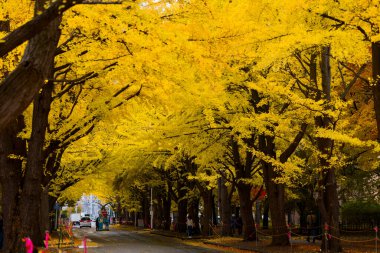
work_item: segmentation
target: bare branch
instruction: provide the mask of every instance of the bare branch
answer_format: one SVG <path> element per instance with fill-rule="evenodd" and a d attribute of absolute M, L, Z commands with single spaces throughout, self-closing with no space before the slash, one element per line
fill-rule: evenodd
<path fill-rule="evenodd" d="M 341 99 L 344 100 L 345 100 L 348 93 L 353 86 L 360 77 L 361 73 L 363 73 L 365 69 L 367 66 L 367 64 L 363 64 L 360 68 L 357 73 L 355 73 L 354 77 L 351 81 L 345 88 L 342 94 L 341 95 Z"/>

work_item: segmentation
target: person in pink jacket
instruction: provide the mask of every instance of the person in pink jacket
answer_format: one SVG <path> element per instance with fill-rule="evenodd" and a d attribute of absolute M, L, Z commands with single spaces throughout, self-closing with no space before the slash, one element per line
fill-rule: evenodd
<path fill-rule="evenodd" d="M 34 246 L 31 239 L 28 237 L 24 238 L 23 237 L 23 241 L 25 241 L 26 253 L 33 253 Z"/>

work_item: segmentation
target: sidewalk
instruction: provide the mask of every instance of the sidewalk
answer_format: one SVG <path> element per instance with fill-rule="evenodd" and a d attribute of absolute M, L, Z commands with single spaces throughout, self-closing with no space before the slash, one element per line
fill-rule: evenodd
<path fill-rule="evenodd" d="M 48 249 L 42 248 L 38 248 L 39 252 L 46 253 L 72 253 L 83 252 L 83 238 L 80 238 L 74 235 L 72 240 L 69 238 L 65 237 L 64 236 L 63 241 L 59 242 L 58 238 L 59 238 L 57 231 L 53 231 L 50 238 L 49 243 L 49 247 Z M 86 244 L 88 248 L 96 247 L 98 246 L 94 241 L 93 243 L 90 239 L 86 239 Z M 59 248 L 58 246 L 59 243 Z"/>
<path fill-rule="evenodd" d="M 243 241 L 243 237 L 224 237 L 216 236 L 207 238 L 203 238 L 199 236 L 190 238 L 185 235 L 187 234 L 181 234 L 171 231 L 158 231 L 154 230 L 150 233 L 166 236 L 176 237 L 194 244 L 194 243 L 206 245 L 219 249 L 224 252 L 236 252 L 275 253 L 315 253 L 320 252 L 321 241 L 316 239 L 315 243 L 309 242 L 306 241 L 306 236 L 294 236 L 291 240 L 291 245 L 287 246 L 270 246 L 271 238 L 266 236 L 259 236 L 259 241 Z M 350 235 L 342 236 L 341 244 L 345 253 L 372 253 L 379 252 L 380 244 L 378 241 L 378 248 L 376 252 L 376 245 L 374 240 L 369 240 L 365 237 Z"/>
<path fill-rule="evenodd" d="M 291 245 L 287 246 L 270 246 L 271 238 L 263 234 L 259 235 L 259 241 L 243 241 L 242 236 L 228 237 L 221 237 L 217 235 L 208 237 L 195 236 L 189 237 L 184 233 L 180 233 L 172 231 L 140 229 L 134 227 L 118 225 L 113 229 L 135 231 L 133 230 L 150 231 L 150 233 L 162 236 L 178 238 L 194 246 L 208 247 L 219 250 L 222 252 L 237 252 L 242 253 L 246 252 L 263 253 L 313 253 L 320 252 L 321 241 L 319 239 L 314 243 L 307 242 L 305 236 L 294 236 L 291 241 Z M 350 235 L 342 237 L 342 245 L 345 253 L 376 253 L 375 242 L 364 237 Z M 83 252 L 83 248 L 79 248 L 82 243 L 82 238 L 75 238 L 74 243 L 74 247 L 57 249 L 59 248 L 49 246 L 49 250 L 42 251 L 46 253 L 76 253 Z M 57 238 L 53 236 L 52 241 L 48 244 L 52 246 L 56 239 Z M 94 246 L 95 242 L 87 242 L 88 247 Z M 380 246 L 379 241 L 378 244 Z"/>
<path fill-rule="evenodd" d="M 316 241 L 316 243 L 310 243 L 306 242 L 303 238 L 294 238 L 292 241 L 292 245 L 279 247 L 270 246 L 270 238 L 265 239 L 263 238 L 257 241 L 244 241 L 241 236 L 231 237 L 226 237 L 214 236 L 206 238 L 199 236 L 189 238 L 186 234 L 182 234 L 172 231 L 168 231 L 154 230 L 150 233 L 170 237 L 175 237 L 184 240 L 194 240 L 198 242 L 212 247 L 216 247 L 224 251 L 231 252 L 247 252 L 266 253 L 289 252 L 320 252 L 320 241 Z"/>

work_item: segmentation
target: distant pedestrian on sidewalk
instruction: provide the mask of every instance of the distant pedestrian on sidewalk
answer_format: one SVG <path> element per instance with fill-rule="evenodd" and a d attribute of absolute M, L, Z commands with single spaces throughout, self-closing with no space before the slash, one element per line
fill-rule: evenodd
<path fill-rule="evenodd" d="M 242 235 L 242 231 L 243 223 L 241 216 L 238 216 L 236 220 L 236 224 L 239 236 Z"/>
<path fill-rule="evenodd" d="M 187 226 L 187 232 L 189 237 L 191 237 L 193 234 L 194 223 L 191 217 L 192 216 L 188 216 L 186 224 Z"/>
<path fill-rule="evenodd" d="M 231 231 L 231 235 L 234 236 L 235 232 L 235 231 L 237 228 L 237 220 L 234 213 L 233 215 L 232 213 L 231 221 L 231 225 L 230 227 Z"/>
<path fill-rule="evenodd" d="M 308 231 L 307 241 L 310 242 L 310 237 L 312 238 L 312 242 L 315 243 L 316 232 L 317 220 L 316 215 L 312 212 L 310 212 L 307 216 L 307 233 Z"/>

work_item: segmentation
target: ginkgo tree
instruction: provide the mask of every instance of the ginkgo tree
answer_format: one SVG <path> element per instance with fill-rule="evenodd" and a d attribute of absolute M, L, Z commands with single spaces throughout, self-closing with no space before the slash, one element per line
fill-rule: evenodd
<path fill-rule="evenodd" d="M 114 67 L 121 61 L 114 61 L 126 56 L 133 56 L 133 52 L 120 45 L 119 39 L 109 41 L 115 48 L 115 59 L 108 59 L 105 54 L 102 55 L 98 52 L 103 52 L 105 40 L 111 40 L 93 33 L 95 27 L 85 28 L 76 28 L 72 31 L 70 27 L 62 37 L 62 42 L 58 48 L 55 44 L 51 56 L 55 56 L 56 68 L 54 68 L 53 61 L 49 63 L 42 63 L 49 74 L 45 85 L 35 99 L 32 116 L 26 115 L 26 124 L 32 130 L 18 137 L 16 132 L 20 132 L 23 127 L 23 119 L 19 118 L 18 129 L 3 131 L 4 150 L 19 138 L 21 142 L 19 147 L 15 147 L 14 150 L 4 151 L 4 163 L 2 167 L 3 177 L 2 187 L 7 190 L 5 202 L 9 209 L 5 209 L 6 223 L 5 249 L 14 250 L 21 246 L 21 238 L 28 233 L 37 244 L 42 243 L 43 228 L 40 227 L 39 219 L 33 220 L 29 219 L 30 214 L 39 217 L 39 210 L 41 195 L 40 188 L 34 189 L 35 185 L 43 185 L 47 194 L 52 179 L 61 174 L 64 168 L 60 167 L 60 160 L 67 146 L 91 132 L 95 124 L 108 110 L 120 106 L 126 101 L 137 95 L 141 89 L 141 83 L 132 91 L 124 92 L 132 86 L 129 78 L 119 72 L 116 76 L 106 74 L 118 68 Z M 16 163 L 14 170 L 21 173 L 12 175 L 12 183 L 7 178 L 6 173 L 11 173 L 6 164 L 10 158 L 8 154 L 15 154 L 19 155 L 18 159 L 26 161 L 25 180 L 22 180 L 23 164 Z M 129 8 L 119 5 L 118 9 L 110 8 L 109 17 L 114 20 L 112 13 L 121 17 L 120 10 L 128 12 Z M 123 34 L 128 27 L 128 22 L 133 23 L 137 20 L 125 20 L 118 25 L 120 34 Z M 51 40 L 42 33 L 35 37 L 37 47 L 44 47 L 39 40 Z M 74 11 L 74 16 L 79 15 L 86 18 L 86 7 L 82 7 L 82 10 Z M 86 43 L 94 49 L 85 52 L 77 46 Z M 104 82 L 97 86 L 89 81 L 96 77 Z M 97 23 L 99 32 L 109 28 Z M 16 217 L 19 212 L 14 212 L 14 208 L 20 208 L 22 216 Z M 72 18 L 68 15 L 64 20 L 62 27 Z M 26 139 L 30 139 L 27 151 L 24 143 Z M 17 204 L 17 195 L 21 193 L 21 202 Z M 83 57 L 81 59 L 70 57 L 70 54 Z M 112 89 L 103 89 L 111 82 Z M 6 144 L 5 138 L 14 138 Z M 58 20 L 54 24 L 58 30 Z M 23 226 L 18 226 L 20 220 Z M 84 62 L 91 71 L 87 70 Z M 86 90 L 85 97 L 82 90 Z M 96 100 L 96 96 L 103 98 Z M 101 90 L 105 91 L 99 96 Z M 137 30 L 137 34 L 142 31 Z M 104 108 L 99 108 L 100 104 Z"/>
<path fill-rule="evenodd" d="M 295 2 L 267 1 L 147 1 L 89 8 L 85 4 L 75 7 L 49 28 L 35 36 L 28 47 L 27 52 L 39 53 L 49 39 L 49 54 L 37 56 L 44 62 L 38 66 L 46 74 L 35 76 L 38 80 L 37 91 L 47 81 L 36 97 L 32 113 L 32 109 L 2 134 L 2 178 L 5 179 L 11 165 L 18 168 L 16 178 L 21 178 L 22 159 L 13 158 L 27 157 L 26 181 L 31 186 L 38 184 L 55 191 L 56 198 L 65 187 L 64 182 L 77 183 L 78 189 L 82 189 L 91 173 L 104 172 L 108 180 L 117 175 L 120 181 L 116 185 L 122 194 L 125 183 L 137 179 L 135 191 L 141 193 L 141 207 L 146 213 L 147 187 L 152 186 L 164 175 L 167 181 L 177 179 L 177 186 L 166 184 L 163 195 L 172 191 L 183 225 L 188 211 L 194 212 L 199 202 L 195 195 L 201 195 L 206 214 L 202 226 L 208 228 L 213 192 L 219 172 L 230 171 L 230 177 L 236 179 L 227 186 L 238 186 L 246 240 L 253 234 L 251 187 L 264 183 L 272 215 L 273 244 L 285 245 L 289 243 L 285 219 L 285 204 L 287 192 L 303 174 L 312 172 L 318 179 L 315 188 L 323 221 L 330 225 L 333 237 L 328 246 L 333 251 L 340 251 L 338 223 L 339 217 L 337 174 L 353 160 L 378 169 L 378 162 L 362 163 L 367 158 L 378 157 L 379 147 L 372 137 L 351 126 L 354 121 L 362 125 L 378 112 L 376 87 L 365 75 L 367 66 L 376 57 L 369 54 L 370 41 L 376 42 L 376 32 L 368 29 L 376 28 L 375 5 L 345 1 L 349 10 L 342 9 L 341 3 L 325 0 L 323 4 L 310 1 Z M 21 54 L 15 53 L 2 61 L 4 73 L 19 69 L 11 60 Z M 26 195 L 21 204 L 27 210 L 38 210 L 27 200 L 38 199 L 39 190 Z M 372 89 L 375 107 L 373 111 L 366 96 L 358 92 L 359 88 Z M 58 24 L 62 29 L 61 39 L 52 40 L 47 36 L 58 37 Z M 152 169 L 158 174 L 144 183 Z M 3 187 L 22 181 L 2 182 Z M 76 188 L 70 188 L 64 196 L 70 196 Z M 45 177 L 37 177 L 38 181 L 28 180 L 44 173 Z M 29 130 L 20 135 L 25 123 Z M 376 63 L 372 72 L 376 81 Z M 138 171 L 143 171 L 144 177 L 139 177 Z M 356 12 L 357 6 L 366 11 Z M 26 151 L 26 139 L 30 143 Z M 22 148 L 11 147 L 16 144 Z"/>

